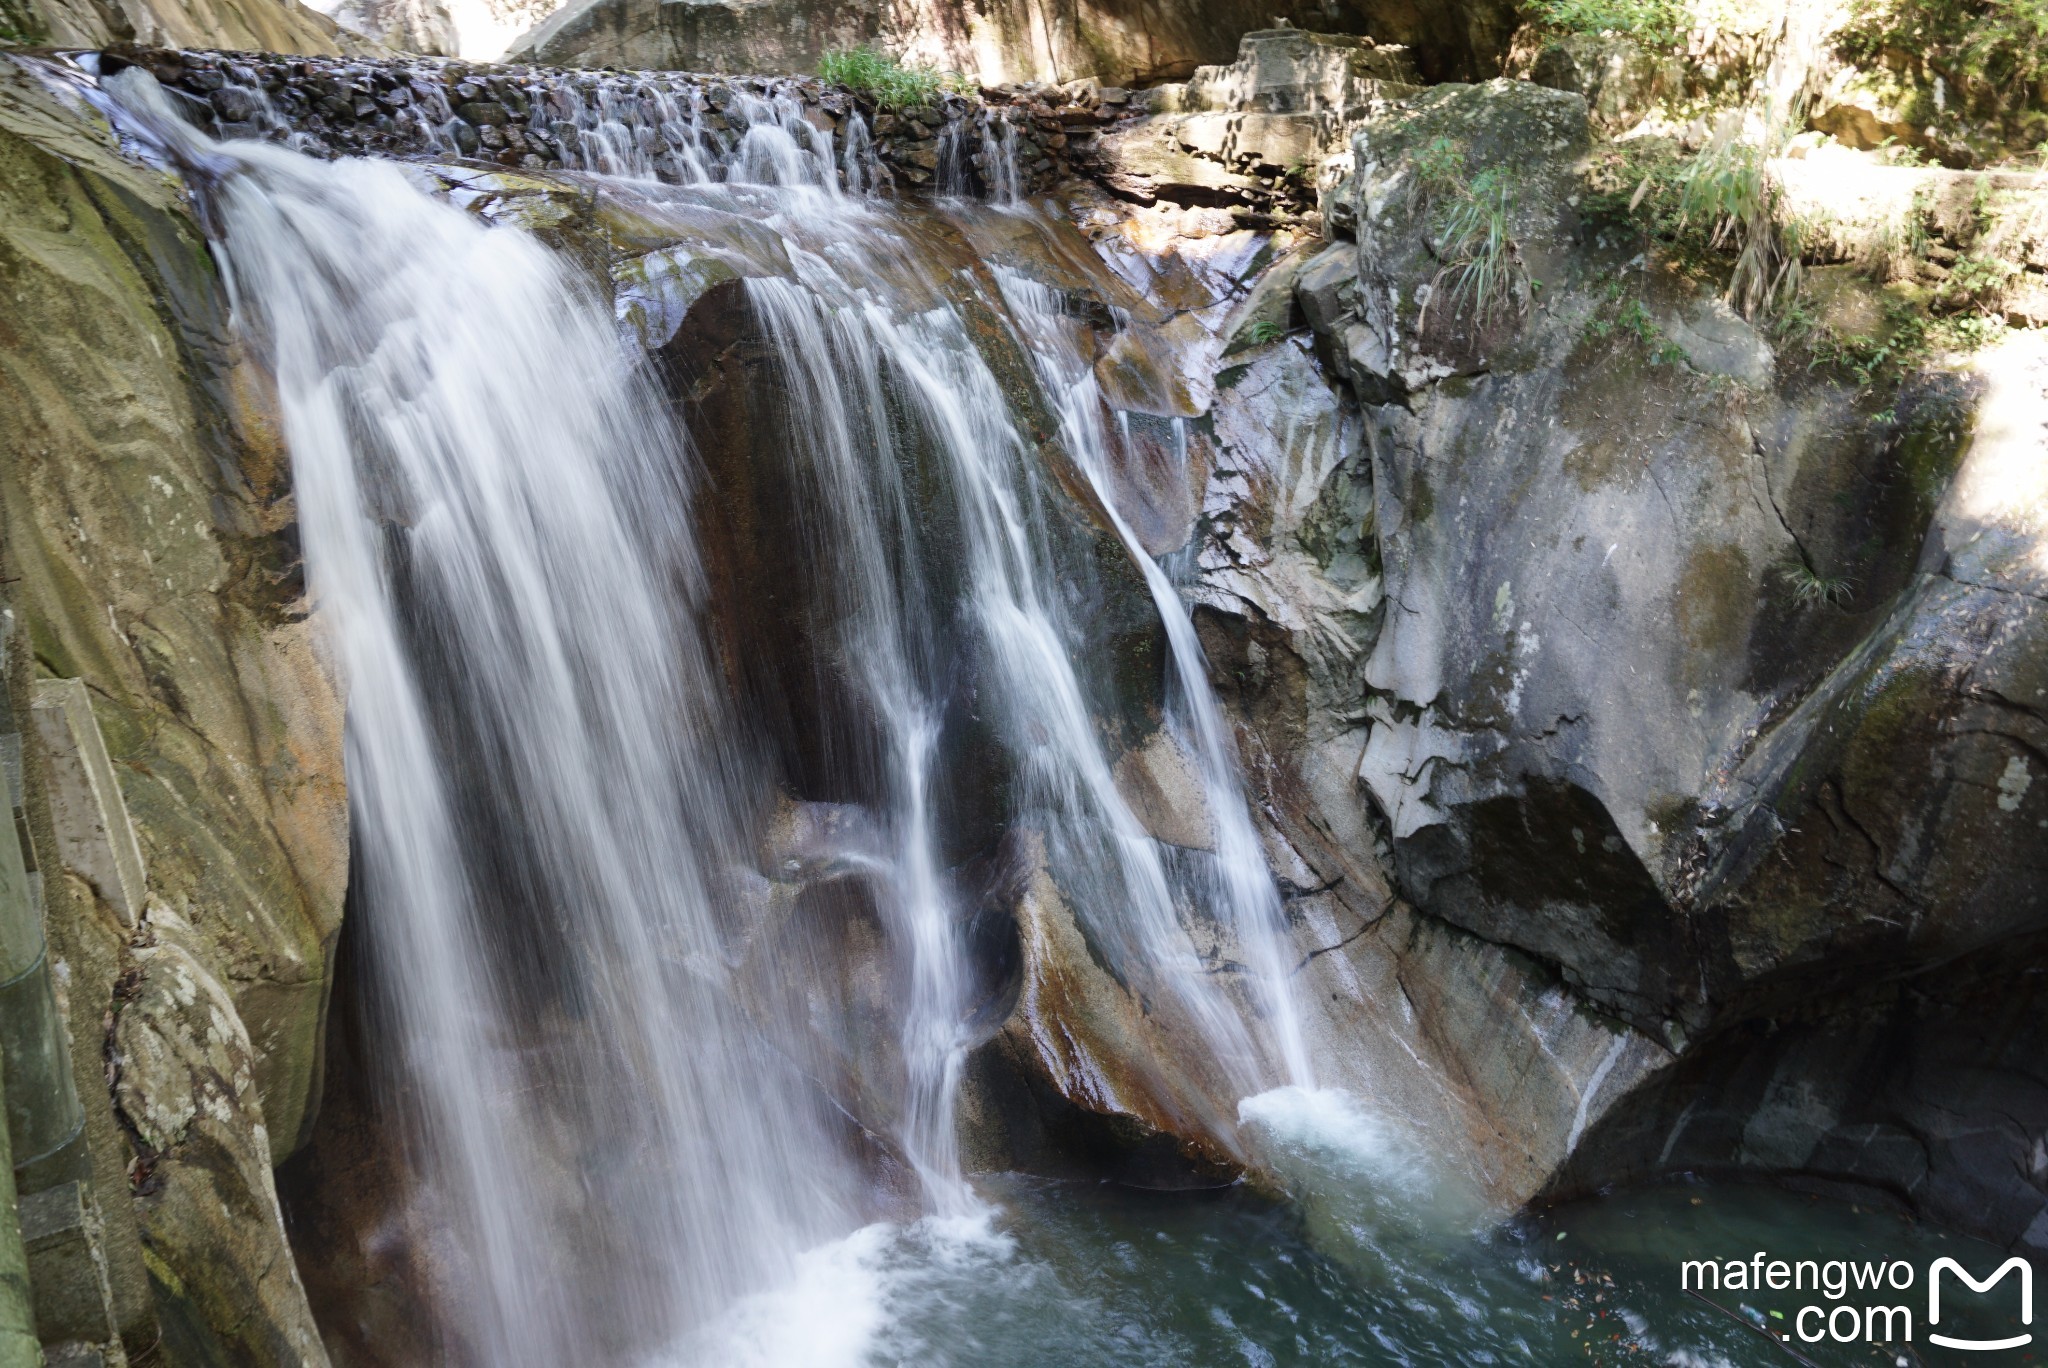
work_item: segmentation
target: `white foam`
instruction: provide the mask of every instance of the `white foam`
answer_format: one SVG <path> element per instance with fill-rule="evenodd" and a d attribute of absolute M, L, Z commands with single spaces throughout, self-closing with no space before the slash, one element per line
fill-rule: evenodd
<path fill-rule="evenodd" d="M 744 1298 L 679 1350 L 656 1361 L 663 1368 L 691 1368 L 712 1364 L 743 1368 L 856 1368 L 868 1360 L 869 1351 L 884 1323 L 885 1279 L 881 1265 L 884 1252 L 897 1233 L 895 1226 L 879 1223 L 862 1228 L 842 1240 L 807 1251 L 797 1258 L 794 1276 L 781 1287 Z"/>
<path fill-rule="evenodd" d="M 1344 1090 L 1287 1086 L 1243 1099 L 1239 1105 L 1240 1131 L 1257 1164 L 1284 1185 L 1307 1217 L 1311 1236 L 1329 1252 L 1353 1264 L 1399 1262 L 1421 1249 L 1466 1239 L 1484 1219 L 1484 1202 L 1462 1175 L 1440 1163 L 1409 1125 L 1374 1108 L 1369 1101 Z"/>
<path fill-rule="evenodd" d="M 853 1368 L 868 1364 L 925 1361 L 915 1323 L 939 1301 L 1014 1259 L 1015 1241 L 994 1227 L 992 1209 L 980 1206 L 970 1214 L 922 1219 L 908 1226 L 878 1222 L 799 1256 L 793 1276 L 780 1287 L 744 1298 L 686 1343 L 650 1362 L 646 1368 Z"/>
<path fill-rule="evenodd" d="M 1426 1190 L 1433 1178 L 1420 1147 L 1403 1130 L 1350 1093 L 1340 1089 L 1285 1086 L 1241 1100 L 1237 1115 L 1263 1158 L 1273 1163 L 1285 1179 L 1308 1167 L 1329 1178 L 1365 1180 L 1410 1191 Z"/>

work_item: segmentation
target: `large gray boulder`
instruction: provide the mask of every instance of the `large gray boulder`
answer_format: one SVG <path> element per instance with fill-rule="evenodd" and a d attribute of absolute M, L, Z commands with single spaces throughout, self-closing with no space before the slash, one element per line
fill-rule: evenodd
<path fill-rule="evenodd" d="M 154 1338 L 148 1283 L 167 1323 L 211 1328 L 259 1363 L 320 1357 L 285 1251 L 267 1168 L 297 1146 L 318 1104 L 329 948 L 340 924 L 348 866 L 339 690 L 314 644 L 296 552 L 288 474 L 263 376 L 228 341 L 223 291 L 190 208 L 171 179 L 121 160 L 111 131 L 86 109 L 64 105 L 12 63 L 0 63 L 0 284 L 9 299 L 7 354 L 0 373 L 0 498 L 7 540 L 6 604 L 38 672 L 84 681 L 90 710 L 67 713 L 67 727 L 99 729 L 136 844 L 113 878 L 39 817 L 48 933 L 68 1013 L 124 1330 L 146 1325 L 137 1352 Z M 117 1129 L 106 1067 L 132 1050 L 118 1107 L 135 1126 Z M 44 786 L 51 755 L 32 745 L 26 762 L 33 809 Z M 176 1121 L 203 1095 L 206 1117 Z M 262 1285 L 262 1297 L 245 1303 L 234 1289 Z"/>
<path fill-rule="evenodd" d="M 1530 956 L 1586 1008 L 1607 1017 L 1646 1063 L 1603 1079 L 1604 1106 L 1574 1117 L 1553 1193 L 1690 1166 L 1803 1174 L 1893 1193 L 1925 1213 L 2009 1242 L 2039 1242 L 2044 1193 L 2027 1157 L 2043 1136 L 2037 1029 L 2023 1011 L 1994 1032 L 1977 1013 L 2039 969 L 2048 898 L 2037 831 L 2048 640 L 2040 608 L 2043 533 L 2036 452 L 2043 379 L 2037 348 L 2018 342 L 1957 373 L 1906 382 L 1883 399 L 1777 363 L 1768 338 L 1617 235 L 1584 227 L 1575 214 L 1587 116 L 1579 97 L 1526 85 L 1434 88 L 1372 120 L 1355 136 L 1348 196 L 1355 233 L 1299 270 L 1295 294 L 1325 356 L 1363 401 L 1369 458 L 1349 483 L 1370 490 L 1369 546 L 1385 607 L 1356 649 L 1366 730 L 1357 770 L 1394 894 L 1430 922 Z M 1468 257 L 1445 228 L 1463 187 L 1495 188 L 1527 294 L 1488 317 L 1444 292 Z M 1496 1092 L 1502 1124 L 1545 1132 L 1527 1101 Z M 1450 149 L 1458 176 L 1418 186 L 1417 165 Z"/>

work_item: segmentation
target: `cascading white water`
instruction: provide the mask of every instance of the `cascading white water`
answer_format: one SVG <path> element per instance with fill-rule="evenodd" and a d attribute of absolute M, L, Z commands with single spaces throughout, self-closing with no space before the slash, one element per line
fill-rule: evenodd
<path fill-rule="evenodd" d="M 860 691 L 881 725 L 880 753 L 866 759 L 885 776 L 879 787 L 881 850 L 874 869 L 882 885 L 881 908 L 909 960 L 911 996 L 903 1016 L 902 1045 L 907 1081 L 901 1140 L 934 1210 L 957 1215 L 972 1205 L 960 1173 L 952 1113 L 965 1046 L 963 954 L 953 935 L 956 915 L 943 886 L 931 810 L 931 785 L 943 691 L 942 667 L 929 631 L 932 607 L 928 589 L 891 550 L 916 534 L 876 356 L 844 336 L 844 325 L 821 314 L 809 292 L 786 280 L 750 280 L 748 296 L 782 362 L 781 372 L 799 451 L 793 464 L 813 485 L 807 522 L 824 547 L 820 558 L 843 577 L 837 620 L 819 626 L 837 637 L 843 658 L 853 663 Z"/>
<path fill-rule="evenodd" d="M 1011 269 L 997 273 L 1013 315 L 1020 321 L 1047 390 L 1058 406 L 1063 440 L 1090 481 L 1133 560 L 1140 566 L 1168 637 L 1173 665 L 1168 719 L 1198 763 L 1215 846 L 1212 860 L 1202 865 L 1205 886 L 1197 901 L 1213 912 L 1250 971 L 1253 992 L 1289 1085 L 1313 1087 L 1313 1072 L 1290 982 L 1292 966 L 1282 902 L 1245 803 L 1242 771 L 1189 611 L 1163 569 L 1149 556 L 1117 505 L 1109 470 L 1116 457 L 1098 380 L 1075 344 L 1073 321 L 1064 317 L 1055 293 Z M 1186 459 L 1184 426 L 1175 419 L 1183 467 Z M 1118 437 L 1128 447 L 1128 432 L 1119 428 Z"/>
<path fill-rule="evenodd" d="M 221 238 L 239 321 L 276 370 L 312 582 L 350 686 L 350 765 L 364 912 L 388 1038 L 401 1047 L 420 1224 L 461 1275 L 460 1356 L 494 1364 L 591 1361 L 670 1343 L 798 1270 L 800 1252 L 859 1224 L 863 1188 L 820 1082 L 831 1071 L 801 1014 L 750 1011 L 736 969 L 760 899 L 752 822 L 769 785 L 705 653 L 686 446 L 596 300 L 536 240 L 453 209 L 389 163 L 318 164 L 277 147 L 210 140 L 179 124 L 141 74 L 109 84 L 200 191 Z M 606 79 L 533 94 L 572 116 L 581 166 L 647 180 L 587 182 L 644 221 L 736 225 L 719 244 L 773 359 L 807 561 L 831 586 L 812 632 L 864 722 L 826 744 L 868 813 L 842 861 L 865 881 L 907 989 L 895 1020 L 903 1078 L 894 1139 L 938 1216 L 973 1213 L 954 1128 L 973 992 L 955 814 L 943 810 L 963 676 L 980 681 L 1012 827 L 1036 832 L 1047 872 L 1118 976 L 1240 1096 L 1308 1076 L 1286 991 L 1280 916 L 1190 620 L 1164 576 L 1110 509 L 1165 624 L 1176 683 L 1167 718 L 1199 760 L 1218 849 L 1193 880 L 1140 823 L 1118 787 L 1100 721 L 1116 687 L 1098 676 L 1092 625 L 1062 577 L 1038 445 L 968 322 L 1000 318 L 1035 361 L 1073 458 L 1100 490 L 1113 449 L 1050 303 L 1011 281 L 1007 294 L 921 250 L 892 212 L 841 193 L 867 165 L 857 120 L 843 158 L 787 99 L 736 94 L 718 139 L 705 137 L 693 95 L 632 103 Z M 1255 1029 L 1194 938 L 1196 919 L 1222 927 L 1250 972 Z M 982 130 L 983 176 L 1012 201 L 1017 178 L 1005 128 Z"/>
<path fill-rule="evenodd" d="M 460 1326 L 471 1359 L 496 1365 L 592 1362 L 635 1342 L 669 1338 L 742 1294 L 785 1276 L 796 1252 L 855 1225 L 850 1166 L 798 1070 L 803 1041 L 767 1039 L 726 992 L 721 909 L 746 858 L 732 820 L 740 783 L 690 608 L 701 596 L 688 521 L 689 458 L 617 340 L 606 309 L 530 236 L 492 229 L 418 189 L 400 168 L 371 161 L 325 165 L 258 143 L 215 144 L 174 121 L 146 77 L 111 82 L 198 183 L 221 233 L 238 319 L 275 368 L 311 583 L 350 691 L 349 766 L 364 913 L 389 1039 L 402 1043 L 420 1195 L 441 1256 L 463 1268 Z"/>
<path fill-rule="evenodd" d="M 1218 990 L 1189 937 L 1161 845 L 1144 830 L 1115 783 L 1087 683 L 1074 662 L 1087 651 L 1087 633 L 1069 618 L 1059 597 L 1030 456 L 1015 416 L 954 307 L 899 314 L 872 302 L 888 288 L 882 265 L 921 269 L 874 237 L 881 225 L 847 214 L 831 230 L 837 251 L 799 256 L 816 300 L 857 302 L 835 315 L 839 346 L 826 348 L 827 327 L 793 321 L 822 305 L 785 285 L 754 288 L 757 300 L 772 295 L 785 322 L 770 327 L 784 356 L 802 356 L 811 375 L 832 380 L 799 388 L 805 403 L 825 408 L 857 401 L 873 407 L 874 382 L 853 381 L 881 360 L 924 437 L 943 459 L 961 530 L 961 594 L 978 628 L 985 674 L 1000 692 L 1007 734 L 1020 774 L 1019 816 L 1044 829 L 1054 880 L 1109 948 L 1129 981 L 1160 989 L 1172 999 L 1240 1094 L 1256 1093 L 1274 1081 L 1232 1001 Z M 1242 845 L 1221 856 L 1227 921 L 1253 954 L 1263 991 L 1275 1004 L 1287 1003 L 1283 972 L 1274 965 L 1278 900 L 1258 855 L 1234 775 L 1220 753 L 1220 721 L 1204 682 L 1210 728 L 1205 773 L 1231 786 L 1215 807 L 1232 814 L 1258 872 L 1248 875 Z M 1171 641 L 1181 672 L 1205 669 L 1184 610 L 1162 578 L 1162 592 L 1185 631 Z M 1290 1072 L 1301 1054 L 1290 1008 L 1276 1004 L 1271 1010 Z"/>

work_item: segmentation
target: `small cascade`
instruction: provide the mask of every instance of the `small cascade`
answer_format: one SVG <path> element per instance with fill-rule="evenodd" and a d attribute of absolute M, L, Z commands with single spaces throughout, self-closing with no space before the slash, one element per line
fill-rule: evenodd
<path fill-rule="evenodd" d="M 1245 787 L 1234 740 L 1208 675 L 1207 664 L 1187 608 L 1165 571 L 1149 556 L 1117 506 L 1109 470 L 1130 445 L 1127 427 L 1112 428 L 1103 421 L 1107 410 L 1094 371 L 1075 344 L 1073 320 L 1065 317 L 1055 292 L 1010 270 L 999 271 L 1003 292 L 1032 349 L 1043 383 L 1059 409 L 1062 438 L 1091 482 L 1129 554 L 1140 567 L 1167 633 L 1173 663 L 1168 724 L 1198 764 L 1215 847 L 1212 860 L 1201 862 L 1192 902 L 1214 915 L 1231 950 L 1249 969 L 1253 997 L 1287 1084 L 1312 1087 L 1313 1077 L 1290 979 L 1293 962 L 1281 900 L 1244 799 Z M 1181 465 L 1187 464 L 1184 421 L 1174 420 Z"/>
<path fill-rule="evenodd" d="M 863 195 L 880 186 L 881 175 L 872 138 L 866 120 L 855 110 L 847 116 L 840 168 L 846 193 L 853 195 Z"/>
<path fill-rule="evenodd" d="M 1019 160 L 1017 127 L 1008 119 L 985 114 L 982 123 L 982 157 L 989 202 L 1001 206 L 1014 206 L 1023 202 L 1024 180 Z"/>
<path fill-rule="evenodd" d="M 980 199 L 997 206 L 1014 207 L 1023 201 L 1023 179 L 1017 158 L 1017 131 L 1004 109 L 981 108 L 970 118 L 951 120 L 939 134 L 937 191 L 943 196 L 960 199 Z"/>

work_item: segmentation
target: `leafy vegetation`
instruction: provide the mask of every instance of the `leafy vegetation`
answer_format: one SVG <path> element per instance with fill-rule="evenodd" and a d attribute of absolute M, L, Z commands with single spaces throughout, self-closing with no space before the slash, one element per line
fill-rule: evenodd
<path fill-rule="evenodd" d="M 1843 42 L 1846 54 L 1861 65 L 1873 65 L 1888 56 L 1903 57 L 1945 75 L 1951 84 L 1971 87 L 1986 93 L 2015 90 L 2024 98 L 2024 88 L 2048 77 L 2048 0 L 1858 0 Z"/>
<path fill-rule="evenodd" d="M 1639 299 L 1631 299 L 1611 316 L 1598 311 L 1585 323 L 1584 334 L 1590 339 L 1604 339 L 1619 333 L 1634 337 L 1645 351 L 1652 365 L 1676 365 L 1684 360 L 1685 352 L 1663 332 Z M 1607 291 L 1610 302 L 1621 294 L 1617 282 Z"/>
<path fill-rule="evenodd" d="M 1845 334 L 1817 320 L 1808 301 L 1796 300 L 1780 315 L 1775 332 L 1780 342 L 1806 351 L 1809 370 L 1829 370 L 1852 380 L 1860 388 L 1868 388 L 1881 380 L 1894 380 L 1924 359 L 1929 350 L 1929 332 L 1925 315 L 1907 301 L 1895 298 L 1885 300 L 1883 324 L 1866 334 Z"/>
<path fill-rule="evenodd" d="M 827 82 L 844 86 L 857 94 L 869 97 L 880 107 L 887 109 L 913 108 L 925 104 L 952 84 L 946 75 L 930 68 L 906 65 L 870 46 L 829 52 L 820 59 L 818 74 Z"/>
<path fill-rule="evenodd" d="M 1856 582 L 1848 576 L 1825 576 L 1800 560 L 1793 560 L 1780 564 L 1776 574 L 1796 603 L 1805 608 L 1844 605 L 1853 597 Z"/>
<path fill-rule="evenodd" d="M 1973 252 L 1962 256 L 1954 262 L 1936 297 L 1937 307 L 1953 310 L 1969 310 L 1987 314 L 1995 311 L 2003 301 L 2010 285 L 2022 272 L 2017 262 L 1993 255 Z"/>
<path fill-rule="evenodd" d="M 1432 281 L 1421 319 L 1425 324 L 1439 300 L 1447 301 L 1453 314 L 1467 314 L 1482 327 L 1504 321 L 1528 307 L 1534 292 L 1511 229 L 1515 200 L 1512 179 L 1499 168 L 1490 168 L 1467 180 L 1463 154 L 1449 138 L 1439 138 L 1423 150 L 1412 165 L 1411 195 L 1426 208 L 1435 210 L 1431 245 L 1442 264 Z"/>
<path fill-rule="evenodd" d="M 1536 0 L 1533 10 L 1540 21 L 1553 28 L 1576 33 L 1612 33 L 1630 37 L 1651 47 L 1677 47 L 1692 23 L 1684 5 L 1674 0 Z"/>

